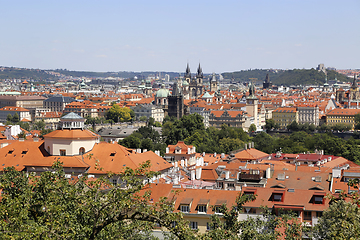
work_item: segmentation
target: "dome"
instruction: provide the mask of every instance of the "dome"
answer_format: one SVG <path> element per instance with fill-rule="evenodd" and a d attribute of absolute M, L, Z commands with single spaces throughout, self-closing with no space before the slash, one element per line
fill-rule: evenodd
<path fill-rule="evenodd" d="M 159 98 L 165 98 L 169 96 L 169 90 L 165 89 L 165 85 L 162 85 L 162 88 L 157 91 L 156 93 L 156 97 Z"/>
<path fill-rule="evenodd" d="M 189 84 L 185 79 L 182 83 L 183 86 L 188 86 Z"/>
<path fill-rule="evenodd" d="M 214 96 L 211 96 L 207 91 L 203 96 L 202 98 L 211 98 Z"/>

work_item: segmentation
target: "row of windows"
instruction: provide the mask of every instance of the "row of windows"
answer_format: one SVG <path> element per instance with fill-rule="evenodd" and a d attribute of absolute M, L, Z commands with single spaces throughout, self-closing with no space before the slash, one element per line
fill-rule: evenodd
<path fill-rule="evenodd" d="M 80 148 L 79 149 L 79 155 L 83 155 L 85 153 L 85 149 L 86 148 L 82 147 Z M 60 156 L 66 156 L 66 150 L 64 149 L 60 149 Z M 50 147 L 48 147 L 48 152 L 50 152 Z"/>
<path fill-rule="evenodd" d="M 199 213 L 207 213 L 207 205 L 199 205 L 197 206 L 198 212 Z M 184 213 L 189 213 L 190 211 L 190 206 L 188 205 L 180 205 L 180 211 Z M 216 206 L 215 209 L 215 213 L 220 214 L 221 212 L 221 206 Z"/>

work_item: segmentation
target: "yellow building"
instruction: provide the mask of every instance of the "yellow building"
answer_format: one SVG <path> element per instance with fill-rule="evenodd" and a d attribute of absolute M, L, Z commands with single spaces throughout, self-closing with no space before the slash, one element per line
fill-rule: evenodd
<path fill-rule="evenodd" d="M 285 128 L 294 121 L 299 122 L 298 112 L 296 108 L 294 107 L 282 107 L 278 108 L 272 112 L 272 119 L 274 120 L 275 124 L 279 124 L 280 126 L 280 128 L 284 129 Z"/>
<path fill-rule="evenodd" d="M 360 113 L 360 109 L 335 109 L 326 114 L 326 124 L 330 125 L 343 124 L 347 124 L 352 126 L 352 129 L 354 129 L 354 125 L 355 123 L 354 118 L 356 114 Z"/>

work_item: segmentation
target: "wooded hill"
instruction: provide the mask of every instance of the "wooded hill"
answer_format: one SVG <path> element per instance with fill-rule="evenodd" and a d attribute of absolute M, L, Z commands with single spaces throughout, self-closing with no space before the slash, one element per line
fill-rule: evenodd
<path fill-rule="evenodd" d="M 225 79 L 229 79 L 233 78 L 235 82 L 247 82 L 253 79 L 258 79 L 255 81 L 259 84 L 265 80 L 266 74 L 269 74 L 270 80 L 274 85 L 287 85 L 285 86 L 294 85 L 307 85 L 311 84 L 320 85 L 324 84 L 325 80 L 325 74 L 316 70 L 312 68 L 313 69 L 301 69 L 285 70 L 281 70 L 277 72 L 270 70 L 259 69 L 249 70 L 245 70 L 237 72 L 233 72 L 221 73 Z M 327 75 L 328 81 L 333 81 L 336 75 L 338 81 L 343 82 L 349 82 L 353 80 L 347 77 L 332 70 L 328 70 Z"/>
<path fill-rule="evenodd" d="M 59 78 L 55 76 L 47 73 L 46 71 L 38 69 L 32 69 L 18 68 L 6 67 L 8 68 L 3 68 L 0 72 L 0 79 L 33 79 L 39 81 L 46 80 L 56 80 Z"/>

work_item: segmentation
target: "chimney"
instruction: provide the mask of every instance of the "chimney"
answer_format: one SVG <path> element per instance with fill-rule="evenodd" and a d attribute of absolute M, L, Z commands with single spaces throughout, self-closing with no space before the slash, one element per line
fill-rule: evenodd
<path fill-rule="evenodd" d="M 230 173 L 230 171 L 225 171 L 225 178 L 226 180 L 229 179 Z"/>
<path fill-rule="evenodd" d="M 202 168 L 200 167 L 201 168 L 197 168 L 196 171 L 196 179 L 199 180 L 201 179 Z"/>
<path fill-rule="evenodd" d="M 216 151 L 214 154 L 214 158 L 217 156 Z"/>
<path fill-rule="evenodd" d="M 251 145 L 253 149 L 254 147 L 254 142 L 251 142 Z"/>
<path fill-rule="evenodd" d="M 245 143 L 245 150 L 247 150 L 247 143 Z"/>
<path fill-rule="evenodd" d="M 169 153 L 169 147 L 166 148 L 166 153 Z"/>
<path fill-rule="evenodd" d="M 181 167 L 184 167 L 184 160 L 181 160 Z"/>
<path fill-rule="evenodd" d="M 192 170 L 191 173 L 191 180 L 195 180 L 195 174 L 196 176 L 195 171 L 196 170 Z"/>
<path fill-rule="evenodd" d="M 205 157 L 205 152 L 204 153 L 203 151 L 202 156 Z"/>

